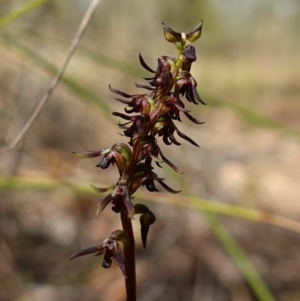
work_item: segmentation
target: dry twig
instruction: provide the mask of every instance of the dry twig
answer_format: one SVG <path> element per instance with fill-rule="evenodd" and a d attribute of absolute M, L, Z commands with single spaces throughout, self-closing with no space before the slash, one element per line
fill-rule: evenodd
<path fill-rule="evenodd" d="M 84 33 L 96 10 L 101 0 L 93 0 L 87 10 L 74 37 L 69 48 L 66 58 L 62 66 L 53 80 L 49 88 L 46 93 L 38 104 L 34 111 L 28 120 L 23 128 L 14 140 L 9 146 L 5 147 L 2 153 L 8 152 L 14 149 L 21 141 L 31 126 L 43 107 L 50 97 L 63 75 L 69 63 L 71 58 L 75 51 Z"/>

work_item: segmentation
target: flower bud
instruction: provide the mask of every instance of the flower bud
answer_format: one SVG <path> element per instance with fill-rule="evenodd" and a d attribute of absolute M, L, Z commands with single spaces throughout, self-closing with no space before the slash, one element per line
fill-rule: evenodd
<path fill-rule="evenodd" d="M 200 38 L 202 30 L 203 20 L 201 20 L 199 24 L 193 29 L 188 33 L 186 35 L 186 39 L 190 42 L 194 42 L 198 39 Z"/>
<path fill-rule="evenodd" d="M 176 32 L 170 28 L 163 22 L 162 21 L 162 25 L 164 30 L 164 35 L 166 40 L 171 43 L 181 42 L 181 33 Z"/>

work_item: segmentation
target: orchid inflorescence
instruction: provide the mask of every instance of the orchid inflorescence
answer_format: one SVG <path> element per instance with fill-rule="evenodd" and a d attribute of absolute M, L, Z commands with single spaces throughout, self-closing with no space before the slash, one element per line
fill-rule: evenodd
<path fill-rule="evenodd" d="M 167 145 L 180 145 L 174 134 L 198 147 L 198 144 L 181 132 L 175 124 L 175 120 L 181 121 L 181 114 L 185 115 L 188 119 L 197 124 L 203 123 L 190 115 L 181 99 L 183 95 L 189 102 L 196 104 L 205 104 L 197 92 L 197 83 L 190 72 L 192 63 L 196 61 L 195 49 L 191 44 L 201 36 L 202 25 L 202 20 L 194 29 L 187 33 L 177 33 L 162 22 L 165 39 L 169 42 L 174 43 L 178 51 L 178 57 L 164 55 L 158 58 L 158 65 L 155 71 L 147 65 L 141 55 L 139 55 L 140 64 L 154 76 L 144 79 L 148 81 L 147 85 L 135 84 L 137 88 L 147 89 L 148 93 L 135 94 L 131 95 L 115 89 L 109 86 L 110 91 L 117 95 L 116 100 L 126 105 L 125 113 L 113 112 L 114 115 L 123 119 L 125 123 L 119 123 L 119 127 L 123 130 L 124 135 L 129 138 L 129 143 L 117 143 L 110 147 L 99 150 L 89 150 L 84 154 L 76 154 L 80 157 L 89 158 L 103 156 L 97 167 L 104 169 L 108 168 L 111 164 L 117 166 L 119 173 L 119 179 L 115 184 L 107 188 L 99 188 L 92 186 L 99 193 L 110 192 L 105 197 L 100 199 L 97 211 L 97 216 L 106 208 L 108 204 L 112 204 L 112 210 L 121 216 L 123 230 L 116 230 L 106 239 L 100 245 L 85 249 L 74 254 L 70 259 L 87 254 L 95 253 L 99 255 L 104 253 L 102 267 L 109 268 L 114 257 L 126 280 L 126 289 L 130 288 L 130 282 L 135 288 L 135 245 L 131 221 L 135 215 L 140 214 L 141 234 L 143 246 L 146 248 L 147 236 L 150 225 L 156 221 L 155 215 L 144 204 L 132 203 L 133 195 L 141 186 L 145 186 L 149 191 L 158 191 L 155 182 L 159 183 L 163 188 L 172 193 L 180 192 L 169 187 L 153 170 L 153 160 L 159 168 L 163 162 L 168 165 L 178 173 L 182 172 L 165 157 L 157 143 L 156 137 L 162 137 L 163 142 Z M 118 242 L 123 242 L 123 256 Z"/>

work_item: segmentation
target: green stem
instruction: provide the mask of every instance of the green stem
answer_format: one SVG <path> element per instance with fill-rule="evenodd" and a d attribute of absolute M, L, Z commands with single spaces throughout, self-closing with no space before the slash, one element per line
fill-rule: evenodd
<path fill-rule="evenodd" d="M 121 219 L 123 230 L 126 234 L 128 239 L 128 242 L 124 244 L 124 256 L 126 276 L 125 281 L 127 300 L 128 301 L 136 301 L 136 282 L 135 259 L 135 243 L 132 225 L 131 219 L 128 216 L 128 214 L 126 210 L 125 211 L 121 211 Z"/>

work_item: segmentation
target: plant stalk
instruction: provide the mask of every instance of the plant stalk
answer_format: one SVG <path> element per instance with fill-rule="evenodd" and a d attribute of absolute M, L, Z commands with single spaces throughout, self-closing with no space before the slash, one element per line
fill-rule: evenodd
<path fill-rule="evenodd" d="M 128 242 L 124 244 L 124 258 L 126 275 L 125 282 L 127 301 L 136 301 L 136 281 L 135 258 L 135 243 L 132 225 L 131 219 L 129 218 L 127 210 L 123 210 L 122 212 L 121 210 L 121 219 L 123 230 L 126 234 L 128 239 Z"/>

